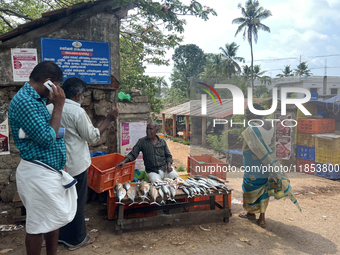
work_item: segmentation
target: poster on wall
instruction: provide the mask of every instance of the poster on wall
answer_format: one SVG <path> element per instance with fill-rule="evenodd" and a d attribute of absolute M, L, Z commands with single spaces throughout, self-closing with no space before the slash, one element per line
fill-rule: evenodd
<path fill-rule="evenodd" d="M 3 155 L 10 154 L 9 147 L 9 132 L 8 119 L 5 120 L 5 121 L 0 124 L 0 155 Z"/>
<path fill-rule="evenodd" d="M 281 124 L 283 120 L 287 120 L 292 119 L 292 116 L 290 115 L 281 116 L 280 114 L 275 114 L 275 119 L 281 120 L 276 122 L 275 135 L 275 148 L 276 158 L 279 159 L 289 160 L 291 156 L 292 144 L 291 145 L 292 137 L 292 132 L 291 127 L 286 127 L 291 125 L 293 124 L 288 122 L 290 121 L 286 121 L 283 123 L 284 125 Z"/>
<path fill-rule="evenodd" d="M 73 77 L 77 77 L 89 84 L 99 84 L 103 85 L 107 84 L 111 84 L 110 78 L 111 78 L 110 46 L 110 43 L 104 42 L 62 39 L 50 38 L 41 38 L 41 61 L 53 61 L 62 69 L 64 76 L 64 81 L 68 78 Z"/>
<path fill-rule="evenodd" d="M 11 51 L 11 57 L 13 76 L 13 81 L 16 82 L 25 82 L 29 81 L 29 77 L 31 72 L 36 65 L 38 64 L 37 57 L 37 51 L 36 49 L 28 48 L 12 48 Z"/>
<path fill-rule="evenodd" d="M 121 123 L 121 129 L 120 127 L 121 132 L 120 153 L 125 156 L 130 152 L 139 139 L 146 136 L 146 128 L 147 124 L 146 121 L 141 121 L 139 122 L 138 122 Z M 144 170 L 146 170 L 145 169 L 142 152 L 141 151 L 135 162 L 135 169 Z"/>

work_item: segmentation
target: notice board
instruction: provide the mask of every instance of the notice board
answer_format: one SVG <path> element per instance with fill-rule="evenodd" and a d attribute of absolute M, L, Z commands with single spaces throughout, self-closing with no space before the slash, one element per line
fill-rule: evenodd
<path fill-rule="evenodd" d="M 9 147 L 9 132 L 8 117 L 4 122 L 0 124 L 0 155 L 10 154 Z"/>
<path fill-rule="evenodd" d="M 121 123 L 120 132 L 121 132 L 120 137 L 120 151 L 122 155 L 126 156 L 132 149 L 139 139 L 146 136 L 146 129 L 147 125 L 146 121 L 142 121 L 138 122 Z M 142 151 L 140 153 L 136 160 L 135 165 L 135 169 L 144 170 L 145 170 Z"/>
<path fill-rule="evenodd" d="M 16 82 L 25 82 L 29 81 L 29 78 L 30 74 L 34 68 L 38 63 L 37 55 L 37 51 L 36 49 L 28 48 L 12 48 L 11 51 L 11 57 L 13 76 L 13 81 Z"/>
<path fill-rule="evenodd" d="M 89 84 L 101 84 L 99 85 L 111 84 L 110 80 L 111 74 L 110 51 L 110 43 L 104 42 L 87 41 L 50 38 L 41 38 L 41 61 L 53 61 L 61 68 L 64 74 L 64 81 L 68 78 L 73 77 L 77 77 Z"/>

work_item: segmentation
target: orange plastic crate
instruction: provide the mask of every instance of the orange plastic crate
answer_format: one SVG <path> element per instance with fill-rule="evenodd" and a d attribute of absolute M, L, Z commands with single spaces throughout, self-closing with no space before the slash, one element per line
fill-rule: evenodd
<path fill-rule="evenodd" d="M 87 185 L 97 193 L 101 193 L 114 187 L 114 186 L 118 180 L 121 183 L 128 182 L 133 180 L 134 174 L 135 165 L 135 161 L 126 163 L 123 169 L 121 167 L 115 168 L 114 166 L 125 158 L 124 156 L 117 153 L 110 154 L 91 158 L 91 165 L 88 169 L 88 178 Z"/>
<path fill-rule="evenodd" d="M 210 155 L 206 155 L 208 156 L 191 156 L 188 160 L 188 165 L 190 168 L 189 172 L 191 176 L 200 175 L 204 177 L 208 176 L 209 175 L 213 175 L 222 179 L 226 180 L 227 176 L 227 170 L 228 164 L 222 161 L 217 159 Z"/>
<path fill-rule="evenodd" d="M 197 211 L 210 210 L 210 204 L 205 204 L 207 205 L 198 205 L 187 207 L 188 212 Z M 188 202 L 201 201 L 208 200 L 210 199 L 209 196 L 202 196 L 198 197 L 190 198 L 189 197 Z M 215 197 L 215 201 L 221 203 L 219 204 L 223 205 L 223 195 L 216 195 Z M 228 194 L 228 206 L 230 210 L 231 208 L 231 194 L 232 193 Z M 215 208 L 215 209 L 219 209 L 216 205 Z"/>
<path fill-rule="evenodd" d="M 297 157 L 296 170 L 297 172 L 301 172 L 314 175 L 315 169 L 315 163 L 314 161 L 298 158 Z"/>
<path fill-rule="evenodd" d="M 107 202 L 107 207 L 108 219 L 115 219 L 116 215 L 116 210 L 117 206 L 116 201 L 114 194 L 113 189 L 111 189 L 108 191 Z M 158 211 L 156 210 L 154 211 L 153 211 L 142 213 L 136 213 L 124 215 L 124 218 L 132 218 L 147 217 L 156 216 L 158 215 Z M 150 205 L 148 204 L 142 204 L 140 205 L 136 204 L 129 206 L 129 204 L 125 204 L 127 205 L 124 205 L 124 210 L 128 209 L 141 208 L 147 207 Z"/>
<path fill-rule="evenodd" d="M 314 134 L 319 133 L 323 133 L 334 132 L 335 128 L 335 119 L 299 119 L 298 122 L 298 132 L 306 133 L 310 133 Z"/>

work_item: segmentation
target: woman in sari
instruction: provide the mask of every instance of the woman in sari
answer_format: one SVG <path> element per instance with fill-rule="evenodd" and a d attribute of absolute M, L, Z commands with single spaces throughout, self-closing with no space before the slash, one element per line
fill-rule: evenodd
<path fill-rule="evenodd" d="M 301 210 L 294 193 L 290 185 L 290 182 L 283 171 L 280 164 L 269 145 L 270 145 L 274 132 L 271 121 L 265 121 L 262 116 L 258 116 L 252 113 L 247 108 L 246 113 L 246 117 L 248 120 L 253 120 L 250 125 L 242 134 L 244 138 L 243 151 L 244 177 L 242 186 L 243 192 L 243 205 L 244 211 L 239 214 L 240 217 L 256 220 L 256 213 L 260 213 L 259 219 L 257 221 L 259 226 L 266 227 L 265 216 L 265 212 L 268 205 L 270 196 L 273 196 L 278 199 L 289 197 L 294 204 Z M 253 104 L 254 108 L 258 110 L 265 110 L 260 104 Z"/>

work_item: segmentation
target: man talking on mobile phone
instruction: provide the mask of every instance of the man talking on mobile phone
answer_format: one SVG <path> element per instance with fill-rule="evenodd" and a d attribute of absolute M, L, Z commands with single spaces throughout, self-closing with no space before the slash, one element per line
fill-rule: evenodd
<path fill-rule="evenodd" d="M 51 255 L 57 255 L 59 228 L 73 220 L 77 207 L 77 196 L 75 186 L 76 180 L 63 170 L 66 162 L 66 147 L 63 138 L 56 138 L 59 130 L 61 115 L 65 101 L 65 95 L 63 89 L 59 86 L 64 77 L 62 71 L 54 62 L 44 61 L 35 66 L 30 75 L 29 80 L 18 92 L 11 101 L 9 109 L 9 120 L 15 144 L 19 151 L 21 159 L 16 172 L 16 180 L 19 196 L 26 209 L 26 251 L 28 255 L 36 255 L 40 254 L 44 234 L 46 242 L 46 254 Z M 46 108 L 47 96 L 54 106 L 52 114 Z M 46 88 L 43 84 L 49 80 L 54 83 L 52 87 L 53 93 Z M 28 138 L 19 138 L 19 132 L 21 128 Z"/>

